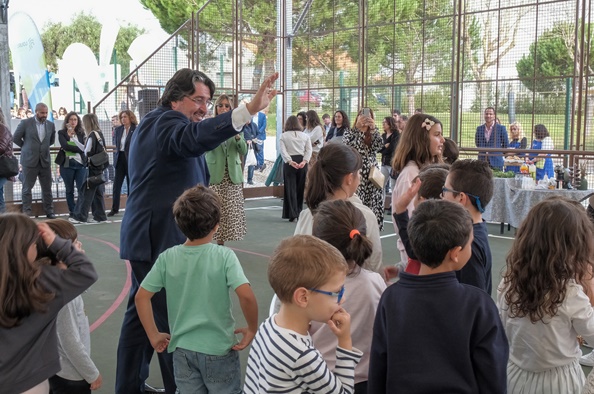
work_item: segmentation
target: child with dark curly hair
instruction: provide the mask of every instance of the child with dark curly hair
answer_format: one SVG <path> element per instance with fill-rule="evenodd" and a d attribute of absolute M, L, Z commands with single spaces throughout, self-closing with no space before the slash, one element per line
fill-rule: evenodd
<path fill-rule="evenodd" d="M 587 295 L 594 266 L 594 229 L 582 205 L 562 198 L 551 198 L 536 205 L 518 229 L 517 236 L 506 260 L 508 266 L 498 289 L 497 303 L 510 346 L 508 366 L 508 393 L 579 393 L 584 385 L 585 377 L 579 362 L 581 353 L 577 335 L 581 336 L 590 343 L 594 343 L 594 310 Z"/>

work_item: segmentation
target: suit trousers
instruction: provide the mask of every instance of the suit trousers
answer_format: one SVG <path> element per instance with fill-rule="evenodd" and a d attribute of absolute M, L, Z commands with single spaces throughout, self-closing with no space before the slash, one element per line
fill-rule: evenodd
<path fill-rule="evenodd" d="M 140 285 L 152 267 L 154 263 L 142 261 L 130 261 L 132 271 L 131 278 L 132 284 L 130 290 L 127 308 L 121 330 L 117 353 L 116 383 L 115 394 L 139 394 L 144 393 L 144 384 L 149 374 L 149 366 L 154 350 L 139 319 L 134 299 Z M 166 297 L 164 289 L 154 295 L 151 300 L 155 322 L 159 332 L 170 332 L 168 323 Z M 173 369 L 173 354 L 166 351 L 158 354 L 158 358 L 165 390 L 167 394 L 174 394 L 176 390 Z"/>
<path fill-rule="evenodd" d="M 38 177 L 42 192 L 42 198 L 44 210 L 46 214 L 50 214 L 54 213 L 52 190 L 52 178 L 51 167 L 43 167 L 39 166 L 33 167 L 27 167 L 23 166 L 22 169 L 23 175 L 22 198 L 22 211 L 27 215 L 32 215 L 32 190 Z"/>
<path fill-rule="evenodd" d="M 115 163 L 115 175 L 113 187 L 113 195 L 112 212 L 118 212 L 120 207 L 120 200 L 122 187 L 124 179 L 126 179 L 128 194 L 130 191 L 128 172 L 128 167 L 126 153 L 124 152 L 119 152 L 117 163 Z"/>

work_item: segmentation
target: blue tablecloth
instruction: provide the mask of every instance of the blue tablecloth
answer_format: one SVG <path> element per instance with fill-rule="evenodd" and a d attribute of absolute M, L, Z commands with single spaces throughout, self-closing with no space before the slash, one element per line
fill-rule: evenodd
<path fill-rule="evenodd" d="M 562 196 L 577 201 L 583 201 L 594 194 L 594 190 L 551 190 L 539 189 L 527 190 L 515 187 L 516 180 L 509 178 L 494 178 L 494 192 L 492 200 L 487 206 L 483 214 L 483 218 L 487 221 L 502 223 L 508 223 L 517 229 L 532 207 L 541 201 L 552 196 Z"/>

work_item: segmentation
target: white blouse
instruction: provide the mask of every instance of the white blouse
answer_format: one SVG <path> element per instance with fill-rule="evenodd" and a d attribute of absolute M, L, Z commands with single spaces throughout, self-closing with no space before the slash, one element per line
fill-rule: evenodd
<path fill-rule="evenodd" d="M 312 153 L 312 146 L 309 137 L 304 133 L 300 131 L 286 131 L 280 135 L 280 146 L 281 156 L 284 162 L 288 163 L 292 160 L 290 156 L 299 155 L 303 155 L 303 160 L 309 163 Z"/>
<path fill-rule="evenodd" d="M 529 317 L 510 317 L 508 307 L 505 301 L 506 289 L 502 280 L 497 290 L 497 304 L 499 312 L 509 343 L 509 360 L 522 369 L 533 372 L 541 372 L 575 362 L 582 354 L 576 337 L 580 335 L 590 343 L 594 343 L 594 310 L 587 296 L 580 285 L 573 281 L 568 282 L 565 299 L 560 306 L 556 315 L 544 319 L 546 324 L 541 321 L 532 324 Z"/>
<path fill-rule="evenodd" d="M 315 153 L 319 152 L 323 145 L 324 139 L 324 135 L 323 130 L 321 126 L 317 126 L 312 130 L 306 129 L 304 130 L 305 134 L 309 136 L 312 146 L 312 151 Z"/>

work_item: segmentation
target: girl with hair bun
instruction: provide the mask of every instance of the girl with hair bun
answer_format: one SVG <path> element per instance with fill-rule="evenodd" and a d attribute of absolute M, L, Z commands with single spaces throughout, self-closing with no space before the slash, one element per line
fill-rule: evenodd
<path fill-rule="evenodd" d="M 372 243 L 366 235 L 367 226 L 364 215 L 350 202 L 343 200 L 324 201 L 320 204 L 315 214 L 312 234 L 336 247 L 346 259 L 349 269 L 345 283 L 344 309 L 350 313 L 352 338 L 353 347 L 362 351 L 363 357 L 355 369 L 355 393 L 366 393 L 373 325 L 369 323 L 375 321 L 375 313 L 381 296 L 387 285 L 379 274 L 363 268 L 364 262 L 370 255 L 372 251 Z M 330 369 L 334 369 L 336 362 L 336 338 L 327 325 L 319 322 L 311 322 L 310 332 L 315 348 L 319 350 Z"/>

